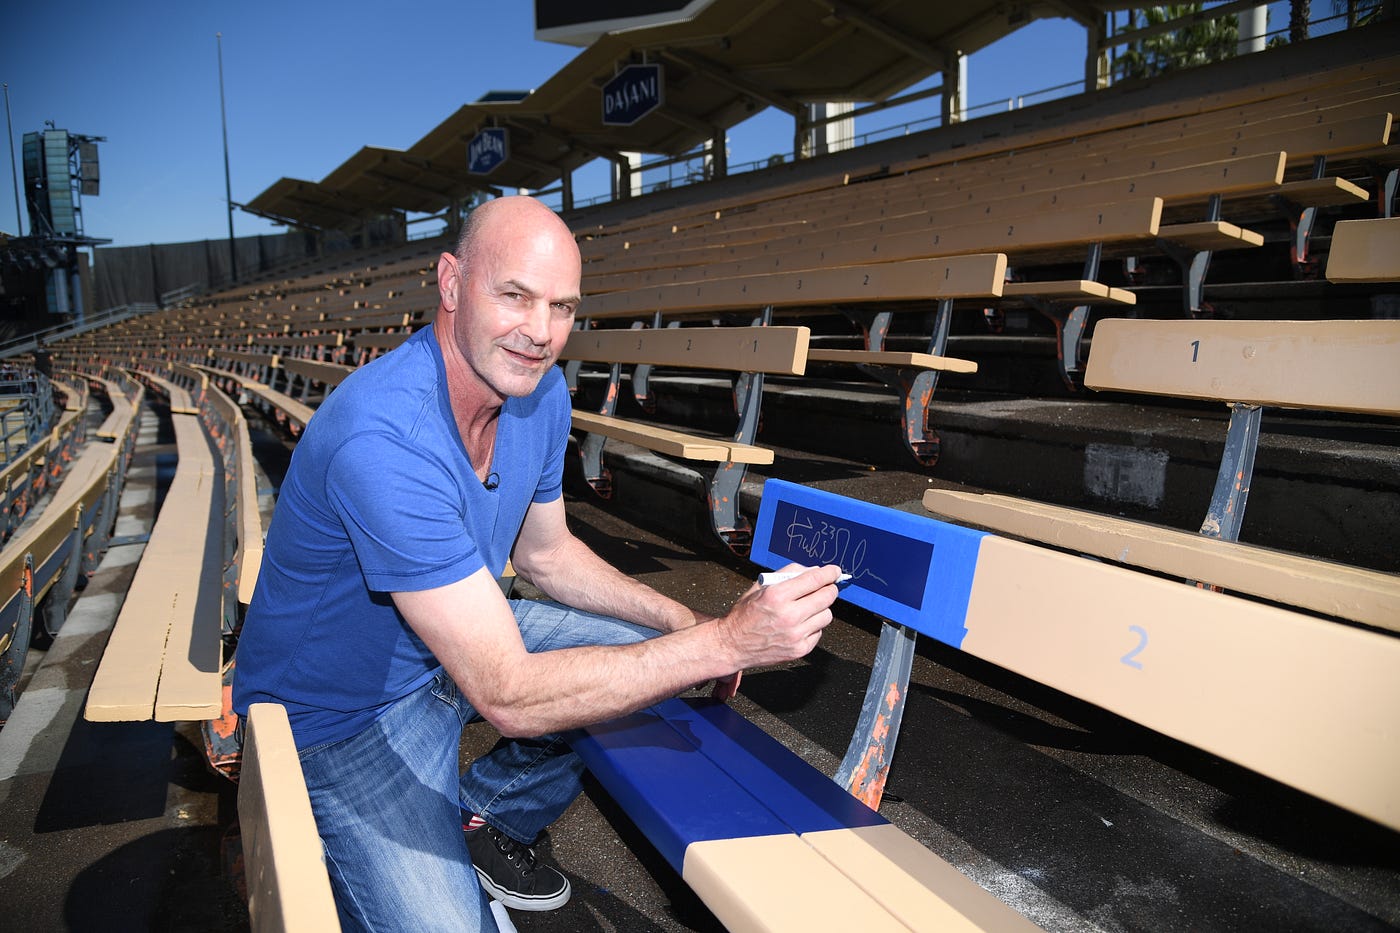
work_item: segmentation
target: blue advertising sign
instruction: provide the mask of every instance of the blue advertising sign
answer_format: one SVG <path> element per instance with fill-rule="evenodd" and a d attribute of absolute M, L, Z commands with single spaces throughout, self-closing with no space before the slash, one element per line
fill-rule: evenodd
<path fill-rule="evenodd" d="M 507 128 L 499 127 L 489 127 L 481 130 L 471 141 L 468 146 L 468 170 L 474 174 L 487 175 L 509 158 Z"/>
<path fill-rule="evenodd" d="M 836 564 L 852 578 L 843 588 L 841 598 L 957 648 L 966 634 L 965 617 L 982 539 L 986 533 L 772 478 L 765 480 L 750 558 L 762 566 L 777 568 L 792 562 L 806 566 Z"/>
<path fill-rule="evenodd" d="M 603 86 L 602 124 L 609 126 L 631 126 L 663 103 L 663 73 L 661 64 L 633 64 L 623 69 Z"/>

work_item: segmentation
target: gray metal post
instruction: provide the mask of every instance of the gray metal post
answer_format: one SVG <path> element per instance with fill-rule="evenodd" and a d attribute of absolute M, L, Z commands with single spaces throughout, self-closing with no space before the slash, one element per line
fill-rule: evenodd
<path fill-rule="evenodd" d="M 223 133 L 223 148 L 226 188 L 226 198 L 231 277 L 233 282 L 237 282 L 238 278 L 233 219 L 233 204 L 231 196 L 231 183 L 229 163 L 228 142 L 221 43 L 221 32 L 216 34 L 218 53 L 221 118 Z"/>

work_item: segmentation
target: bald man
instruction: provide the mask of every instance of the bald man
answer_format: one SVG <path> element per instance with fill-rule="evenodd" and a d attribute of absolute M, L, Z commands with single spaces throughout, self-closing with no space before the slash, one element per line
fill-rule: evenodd
<path fill-rule="evenodd" d="M 820 567 L 778 586 L 751 589 L 720 619 L 705 617 L 619 573 L 569 532 L 562 496 L 562 469 L 570 424 L 570 401 L 556 362 L 580 304 L 581 262 L 573 237 L 558 216 L 535 200 L 514 196 L 489 202 L 470 214 L 455 252 L 438 259 L 438 316 L 398 349 L 354 372 L 325 400 L 296 447 L 267 537 L 261 572 L 239 641 L 233 703 L 240 713 L 255 701 L 281 702 L 288 710 L 345 930 L 494 930 L 486 895 L 519 910 L 553 910 L 570 897 L 568 879 L 538 858 L 531 845 L 579 794 L 582 766 L 566 744 L 568 729 L 622 715 L 712 679 L 718 698 L 733 696 L 742 669 L 804 657 L 830 621 L 838 567 Z M 459 746 L 463 724 L 484 717 L 506 738 L 459 776 Z M 507 561 L 552 601 L 507 601 L 496 582 Z"/>

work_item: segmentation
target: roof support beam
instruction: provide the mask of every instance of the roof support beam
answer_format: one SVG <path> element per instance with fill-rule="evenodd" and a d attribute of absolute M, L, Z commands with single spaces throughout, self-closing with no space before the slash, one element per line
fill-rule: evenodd
<path fill-rule="evenodd" d="M 396 187 L 406 189 L 432 199 L 445 200 L 449 199 L 441 188 L 430 188 L 412 183 L 388 173 L 374 170 L 364 172 L 364 177 L 383 182 L 391 187 Z"/>
<path fill-rule="evenodd" d="M 1084 0 L 1052 0 L 1053 5 L 1064 11 L 1069 17 L 1080 24 L 1090 28 L 1101 27 L 1104 20 L 1105 13 Z"/>
<path fill-rule="evenodd" d="M 486 186 L 477 184 L 473 181 L 463 177 L 463 173 L 445 170 L 427 158 L 405 153 L 399 156 L 404 163 L 413 167 L 431 180 L 441 184 L 453 190 L 464 190 L 468 192 L 475 190 L 487 190 Z M 466 144 L 464 140 L 463 145 L 463 152 Z"/>
<path fill-rule="evenodd" d="M 620 151 L 610 147 L 598 145 L 594 143 L 585 144 L 576 136 L 566 134 L 554 129 L 542 120 L 517 117 L 506 117 L 501 120 L 504 124 L 541 136 L 569 149 L 584 152 L 596 158 L 614 161 L 622 157 Z"/>
<path fill-rule="evenodd" d="M 301 219 L 281 215 L 267 211 L 255 209 L 240 203 L 237 207 L 244 212 L 260 217 L 276 224 L 322 233 L 324 228 Z"/>
<path fill-rule="evenodd" d="M 716 135 L 716 127 L 694 115 L 690 114 L 668 105 L 663 104 L 651 112 L 655 114 L 702 135 L 705 138 L 711 138 Z"/>
<path fill-rule="evenodd" d="M 303 205 L 313 213 L 326 214 L 343 218 L 356 224 L 362 223 L 364 219 L 361 215 L 332 207 L 321 201 L 297 195 L 288 195 L 283 199 L 291 205 Z"/>
<path fill-rule="evenodd" d="M 716 63 L 694 52 L 682 49 L 664 48 L 657 50 L 661 56 L 677 62 L 714 82 L 768 106 L 796 115 L 802 111 L 803 105 L 795 99 L 751 80 L 729 72 Z"/>
<path fill-rule="evenodd" d="M 816 0 L 822 5 L 828 8 L 835 17 L 853 24 L 857 28 L 874 36 L 889 45 L 940 71 L 947 66 L 947 57 L 942 49 L 911 38 L 882 20 L 841 0 Z"/>
<path fill-rule="evenodd" d="M 563 173 L 563 169 L 556 165 L 532 159 L 512 152 L 508 162 L 523 166 L 531 170 L 553 177 L 557 177 Z"/>
<path fill-rule="evenodd" d="M 586 153 L 592 157 L 615 161 L 622 156 L 616 149 L 608 146 L 601 146 L 597 143 L 585 143 L 572 134 L 563 133 L 548 124 L 545 118 L 525 118 L 525 116 L 505 116 L 499 120 L 504 125 L 543 137 L 571 151 Z"/>

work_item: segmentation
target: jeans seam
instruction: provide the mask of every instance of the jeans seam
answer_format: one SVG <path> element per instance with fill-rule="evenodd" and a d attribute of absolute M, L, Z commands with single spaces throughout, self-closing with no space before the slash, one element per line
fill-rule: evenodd
<path fill-rule="evenodd" d="M 344 875 L 334 857 L 323 841 L 322 846 L 322 855 L 329 869 L 333 871 L 338 883 L 334 886 L 337 894 L 342 895 L 337 900 L 338 909 L 348 915 L 351 911 L 345 908 L 352 908 L 354 912 L 354 918 L 362 928 L 368 929 L 369 925 L 367 916 L 354 891 L 344 879 Z M 339 903 L 342 897 L 347 903 L 343 904 Z"/>
<path fill-rule="evenodd" d="M 551 756 L 550 752 L 561 743 L 562 739 L 556 738 L 542 748 L 528 765 L 520 769 L 512 780 L 493 795 L 476 814 L 512 838 L 529 845 L 534 843 L 534 839 L 519 839 L 521 834 L 512 827 L 497 825 L 501 822 L 492 809 L 494 804 L 501 799 L 510 799 L 511 789 L 530 775 L 540 762 Z"/>

